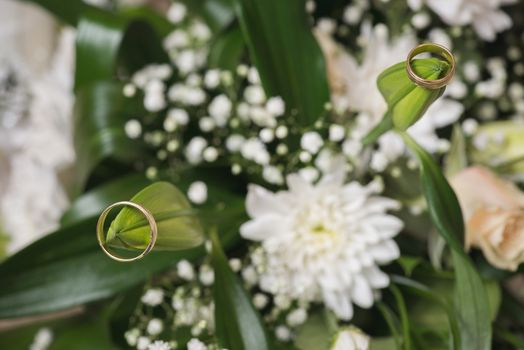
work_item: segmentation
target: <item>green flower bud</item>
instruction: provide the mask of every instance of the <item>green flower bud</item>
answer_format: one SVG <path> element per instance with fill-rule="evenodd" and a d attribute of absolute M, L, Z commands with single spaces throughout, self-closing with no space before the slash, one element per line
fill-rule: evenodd
<path fill-rule="evenodd" d="M 437 89 L 430 89 L 416 85 L 408 76 L 406 69 L 406 62 L 401 62 L 388 68 L 380 74 L 377 80 L 378 88 L 387 102 L 388 108 L 382 121 L 364 138 L 363 143 L 368 144 L 374 141 L 382 134 L 392 129 L 404 131 L 420 119 L 434 101 L 442 95 L 445 90 L 445 86 Z M 446 76 L 451 68 L 450 64 L 442 59 L 432 58 L 425 59 L 416 59 L 411 62 L 412 67 L 417 76 L 427 80 L 436 80 Z"/>
<path fill-rule="evenodd" d="M 202 227 L 194 211 L 185 197 L 176 187 L 167 182 L 157 182 L 145 188 L 130 200 L 148 210 L 153 216 L 156 222 L 158 230 L 157 237 L 154 247 L 155 250 L 180 250 L 192 248 L 201 245 L 204 241 L 204 235 Z M 150 242 L 150 224 L 140 211 L 131 207 L 124 207 L 110 225 L 105 241 L 106 245 L 112 248 L 120 248 L 136 250 L 144 250 Z"/>

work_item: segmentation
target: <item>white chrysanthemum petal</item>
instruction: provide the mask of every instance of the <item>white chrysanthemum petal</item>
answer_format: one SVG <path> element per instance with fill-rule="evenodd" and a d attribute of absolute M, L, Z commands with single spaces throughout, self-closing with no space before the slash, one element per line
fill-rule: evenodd
<path fill-rule="evenodd" d="M 379 269 L 377 267 L 373 266 L 373 267 L 366 268 L 363 272 L 364 275 L 368 282 L 372 288 L 383 288 L 388 286 L 390 281 L 388 275 L 383 272 Z"/>
<path fill-rule="evenodd" d="M 272 214 L 276 212 L 285 212 L 286 208 L 282 202 L 282 200 L 278 198 L 278 194 L 276 195 L 260 186 L 255 185 L 251 184 L 248 188 L 248 194 L 246 198 L 246 210 L 249 215 L 254 218 L 268 214 Z"/>
<path fill-rule="evenodd" d="M 291 192 L 297 193 L 301 193 L 305 194 L 311 192 L 312 190 L 311 184 L 307 181 L 301 176 L 297 174 L 291 174 L 286 177 L 286 181 L 289 188 Z"/>
<path fill-rule="evenodd" d="M 394 241 L 387 240 L 389 241 L 384 241 L 377 245 L 375 245 L 369 248 L 369 254 L 379 263 L 384 264 L 396 259 L 400 256 L 400 252 L 398 247 Z"/>
<path fill-rule="evenodd" d="M 240 230 L 240 234 L 245 238 L 258 241 L 261 241 L 268 238 L 272 235 L 277 235 L 281 231 L 280 229 L 282 225 L 282 218 L 277 216 L 272 216 L 266 215 L 254 220 L 249 221 L 241 225 Z M 268 231 L 268 227 L 274 228 L 270 231 Z"/>
<path fill-rule="evenodd" d="M 354 281 L 353 285 L 351 289 L 351 297 L 354 303 L 359 306 L 363 308 L 368 308 L 372 306 L 373 302 L 373 293 L 371 288 L 369 284 L 365 278 L 361 276 L 357 276 Z"/>
<path fill-rule="evenodd" d="M 333 292 L 325 292 L 323 296 L 324 303 L 331 309 L 332 309 L 339 318 L 343 320 L 350 320 L 353 316 L 353 306 L 348 296 L 341 293 Z"/>

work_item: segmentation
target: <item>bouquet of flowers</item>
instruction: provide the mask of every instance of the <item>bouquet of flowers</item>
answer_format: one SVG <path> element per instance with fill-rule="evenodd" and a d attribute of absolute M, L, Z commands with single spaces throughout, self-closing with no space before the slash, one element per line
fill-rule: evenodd
<path fill-rule="evenodd" d="M 34 0 L 75 30 L 74 124 L 75 168 L 70 193 L 72 201 L 59 222 L 61 227 L 1 262 L 0 315 L 8 330 L 0 339 L 0 348 L 61 349 L 218 350 L 511 349 L 524 348 L 524 280 L 520 265 L 524 260 L 524 194 L 518 187 L 524 179 L 524 60 L 524 6 L 516 1 L 461 0 L 355 1 L 245 0 L 154 1 L 150 7 L 116 0 L 95 4 Z"/>

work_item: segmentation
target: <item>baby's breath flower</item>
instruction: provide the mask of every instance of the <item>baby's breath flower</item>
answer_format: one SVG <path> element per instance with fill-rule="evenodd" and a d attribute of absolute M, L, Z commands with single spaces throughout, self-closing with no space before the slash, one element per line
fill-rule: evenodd
<path fill-rule="evenodd" d="M 147 333 L 153 336 L 155 336 L 161 333 L 162 332 L 164 327 L 163 324 L 162 320 L 161 320 L 157 318 L 154 318 L 150 320 L 147 325 Z"/>
<path fill-rule="evenodd" d="M 192 265 L 189 261 L 185 260 L 180 260 L 177 264 L 177 275 L 181 278 L 188 281 L 193 280 L 195 275 L 194 270 Z"/>
<path fill-rule="evenodd" d="M 207 350 L 208 348 L 205 344 L 198 339 L 197 338 L 193 338 L 188 342 L 187 346 L 187 350 Z"/>
<path fill-rule="evenodd" d="M 282 116 L 284 114 L 285 110 L 285 104 L 282 98 L 277 96 L 277 97 L 270 97 L 266 103 L 266 110 L 271 114 L 276 117 Z"/>
<path fill-rule="evenodd" d="M 148 346 L 147 350 L 171 350 L 172 348 L 170 344 L 166 342 L 161 340 L 158 340 Z"/>
<path fill-rule="evenodd" d="M 185 154 L 188 162 L 195 165 L 200 163 L 202 160 L 202 154 L 208 143 L 204 138 L 200 136 L 195 136 L 197 137 L 192 138 L 188 144 L 186 148 Z"/>
<path fill-rule="evenodd" d="M 151 288 L 153 289 L 148 289 L 144 295 L 141 298 L 142 303 L 143 303 L 150 306 L 156 306 L 160 305 L 163 301 L 164 297 L 164 292 L 162 289 L 158 288 Z"/>
<path fill-rule="evenodd" d="M 142 127 L 139 121 L 135 119 L 131 119 L 126 122 L 126 123 L 124 127 L 126 135 L 130 138 L 132 139 L 136 139 L 137 138 L 141 135 L 142 131 Z"/>
<path fill-rule="evenodd" d="M 169 8 L 167 13 L 167 17 L 169 21 L 175 24 L 179 23 L 185 18 L 187 11 L 186 7 L 184 4 L 177 2 L 173 2 Z"/>
<path fill-rule="evenodd" d="M 320 149 L 323 146 L 324 142 L 321 136 L 317 132 L 311 131 L 312 132 L 307 132 L 302 136 L 301 141 L 301 147 L 305 150 L 312 154 L 316 154 Z"/>
<path fill-rule="evenodd" d="M 202 284 L 206 286 L 211 286 L 214 282 L 214 272 L 212 268 L 208 265 L 207 264 L 203 264 L 200 268 L 199 273 L 199 279 Z"/>
<path fill-rule="evenodd" d="M 232 108 L 232 104 L 229 98 L 226 95 L 222 94 L 215 97 L 210 104 L 208 108 L 209 115 L 213 118 L 217 126 L 224 127 L 227 123 L 227 122 L 231 115 Z"/>

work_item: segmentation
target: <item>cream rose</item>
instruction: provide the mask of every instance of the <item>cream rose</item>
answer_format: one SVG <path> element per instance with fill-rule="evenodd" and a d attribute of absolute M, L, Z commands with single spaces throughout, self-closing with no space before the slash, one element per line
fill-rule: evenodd
<path fill-rule="evenodd" d="M 498 268 L 515 271 L 520 263 L 524 261 L 524 193 L 512 183 L 501 178 L 491 171 L 480 166 L 476 166 L 465 169 L 453 177 L 450 182 L 458 197 L 466 225 L 466 235 L 465 240 L 466 250 L 476 246 L 481 249 L 489 262 Z"/>

